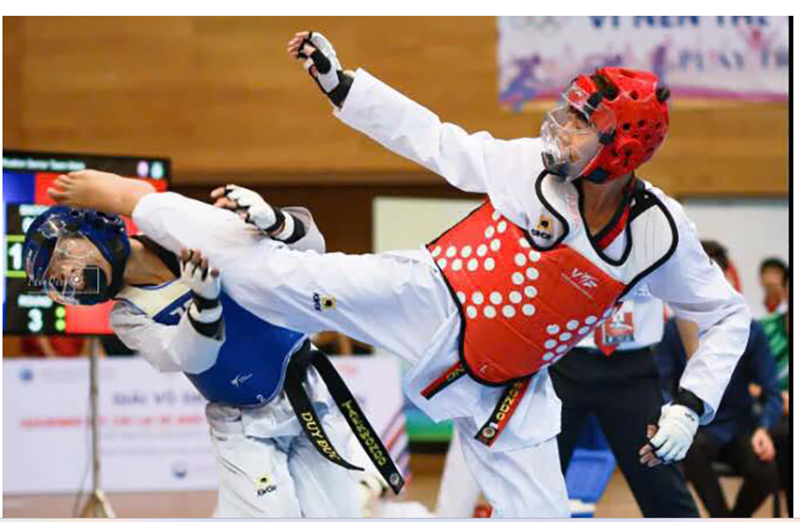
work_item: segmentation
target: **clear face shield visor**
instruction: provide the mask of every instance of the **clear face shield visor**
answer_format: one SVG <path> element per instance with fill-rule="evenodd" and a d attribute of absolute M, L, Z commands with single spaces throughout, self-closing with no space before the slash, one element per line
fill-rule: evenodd
<path fill-rule="evenodd" d="M 547 113 L 543 122 L 540 135 L 544 145 L 543 158 L 546 169 L 560 175 L 568 181 L 572 181 L 584 174 L 587 167 L 600 152 L 604 145 L 601 140 L 601 136 L 613 133 L 615 122 L 613 111 L 599 102 L 595 108 L 587 102 L 591 96 L 573 83 L 562 95 L 564 101 L 559 106 Z"/>
<path fill-rule="evenodd" d="M 82 298 L 96 298 L 102 294 L 108 283 L 108 276 L 103 267 L 108 267 L 108 263 L 94 244 L 84 234 L 62 230 L 58 234 L 58 238 L 50 260 L 40 279 L 32 282 L 41 288 L 54 301 L 64 304 L 81 304 Z"/>

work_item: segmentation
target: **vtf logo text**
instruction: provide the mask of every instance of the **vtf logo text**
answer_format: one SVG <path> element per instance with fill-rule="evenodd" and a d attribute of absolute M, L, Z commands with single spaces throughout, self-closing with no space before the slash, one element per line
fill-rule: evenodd
<path fill-rule="evenodd" d="M 588 288 L 594 288 L 598 287 L 598 278 L 592 275 L 587 272 L 582 271 L 574 267 L 572 273 L 570 277 L 576 282 L 582 286 Z"/>

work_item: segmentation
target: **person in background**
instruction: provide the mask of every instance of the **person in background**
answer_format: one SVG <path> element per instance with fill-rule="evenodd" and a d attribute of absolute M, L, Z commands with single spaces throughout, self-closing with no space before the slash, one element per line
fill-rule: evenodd
<path fill-rule="evenodd" d="M 788 274 L 788 267 L 785 262 L 778 258 L 772 257 L 763 260 L 760 267 L 760 283 L 764 292 L 764 305 L 768 313 L 772 313 L 778 311 L 785 311 L 786 303 L 788 299 L 788 288 L 784 283 Z"/>
<path fill-rule="evenodd" d="M 697 506 L 688 489 L 684 475 L 676 464 L 652 467 L 640 464 L 637 449 L 646 442 L 646 436 L 638 427 L 654 423 L 653 413 L 664 405 L 659 385 L 659 376 L 652 350 L 662 339 L 665 321 L 664 302 L 647 295 L 636 295 L 623 302 L 609 318 L 589 336 L 585 338 L 550 371 L 555 390 L 562 402 L 561 434 L 557 435 L 562 472 L 566 475 L 575 447 L 590 415 L 595 415 L 644 517 L 699 517 Z"/>
<path fill-rule="evenodd" d="M 781 415 L 781 396 L 775 361 L 769 349 L 767 338 L 760 323 L 753 321 L 746 349 L 735 370 L 720 404 L 715 421 L 699 429 L 694 444 L 689 451 L 684 462 L 686 476 L 696 489 L 711 517 L 750 517 L 771 492 L 778 488 L 778 475 L 775 461 L 776 453 L 774 443 L 770 433 L 777 425 Z M 670 396 L 676 390 L 676 382 L 693 351 L 691 346 L 685 346 L 674 319 L 666 324 L 663 338 L 657 350 L 657 364 L 665 385 L 665 395 Z M 719 460 L 730 464 L 745 478 L 732 509 L 728 507 L 713 464 Z M 726 271 L 728 260 L 724 247 L 713 241 L 703 241 L 702 245 L 713 261 Z M 762 390 L 764 404 L 759 414 L 755 412 L 756 402 L 748 390 L 751 383 L 757 384 Z"/>
<path fill-rule="evenodd" d="M 776 460 L 780 476 L 781 486 L 786 495 L 789 516 L 792 516 L 792 484 L 791 441 L 789 434 L 789 406 L 790 402 L 789 381 L 789 359 L 790 345 L 789 341 L 790 319 L 787 307 L 760 320 L 768 340 L 770 350 L 777 363 L 778 373 L 783 401 L 783 414 L 777 426 L 772 434 L 776 448 Z M 783 291 L 788 302 L 790 271 L 787 267 L 784 272 L 783 285 Z"/>

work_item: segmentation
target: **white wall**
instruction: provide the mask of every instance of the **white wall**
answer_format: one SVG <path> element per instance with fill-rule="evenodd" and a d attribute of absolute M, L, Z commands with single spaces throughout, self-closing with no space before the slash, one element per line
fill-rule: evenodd
<path fill-rule="evenodd" d="M 457 199 L 378 197 L 373 200 L 373 251 L 380 252 L 391 250 L 415 249 L 436 238 L 460 220 L 481 203 L 482 199 Z"/>
<path fill-rule="evenodd" d="M 140 357 L 109 357 L 100 359 L 98 364 L 99 390 L 98 405 L 101 417 L 102 488 L 112 492 L 213 490 L 217 488 L 218 476 L 205 415 L 206 402 L 181 373 L 157 373 Z M 3 360 L 3 494 L 72 493 L 87 487 L 90 457 L 89 427 L 86 420 L 88 409 L 88 358 L 16 358 Z M 404 424 L 398 421 L 403 405 L 399 365 L 389 357 L 337 357 L 331 358 L 377 432 L 387 444 L 392 433 L 396 442 L 388 447 L 402 470 L 405 461 L 398 458 L 405 446 Z"/>
<path fill-rule="evenodd" d="M 687 198 L 682 202 L 689 216 L 698 227 L 698 234 L 701 239 L 714 239 L 728 248 L 729 256 L 737 268 L 742 284 L 742 290 L 755 317 L 761 317 L 766 311 L 762 303 L 763 297 L 758 278 L 759 265 L 765 257 L 779 257 L 788 263 L 789 257 L 789 208 L 788 199 L 711 199 Z"/>

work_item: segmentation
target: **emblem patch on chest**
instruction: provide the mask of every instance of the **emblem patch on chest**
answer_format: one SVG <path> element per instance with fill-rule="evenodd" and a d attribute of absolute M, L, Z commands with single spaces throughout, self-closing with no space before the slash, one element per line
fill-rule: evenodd
<path fill-rule="evenodd" d="M 542 214 L 539 218 L 538 222 L 535 228 L 531 232 L 532 237 L 539 237 L 545 240 L 550 240 L 553 236 L 553 218 L 549 216 Z"/>
<path fill-rule="evenodd" d="M 314 306 L 315 310 L 320 311 L 332 310 L 336 308 L 336 300 L 333 296 L 321 295 L 316 292 L 313 294 L 313 298 Z"/>
<path fill-rule="evenodd" d="M 277 490 L 277 486 L 271 479 L 270 475 L 265 473 L 266 474 L 256 477 L 255 483 L 257 496 L 260 497 L 268 493 L 271 493 Z"/>

